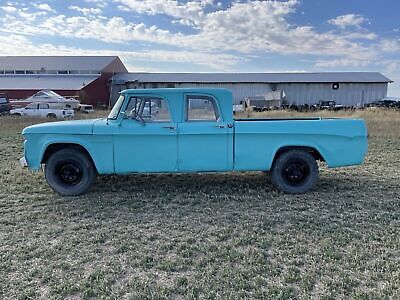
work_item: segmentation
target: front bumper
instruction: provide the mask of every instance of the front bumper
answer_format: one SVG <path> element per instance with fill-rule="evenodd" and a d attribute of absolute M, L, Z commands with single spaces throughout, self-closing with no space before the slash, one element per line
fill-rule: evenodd
<path fill-rule="evenodd" d="M 26 168 L 24 167 L 28 167 L 28 165 L 25 157 L 23 157 L 19 160 L 21 167 Z"/>

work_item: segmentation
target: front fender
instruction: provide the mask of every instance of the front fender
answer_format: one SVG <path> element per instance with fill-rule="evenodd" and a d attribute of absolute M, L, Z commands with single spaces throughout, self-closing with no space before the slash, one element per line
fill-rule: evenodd
<path fill-rule="evenodd" d="M 41 166 L 46 150 L 50 146 L 56 144 L 75 144 L 81 146 L 87 150 L 93 161 L 99 174 L 110 174 L 114 173 L 113 154 L 113 148 L 112 137 L 108 136 L 80 135 L 41 134 L 26 134 L 26 140 L 24 144 L 25 148 L 25 155 L 29 168 L 33 170 L 39 170 Z"/>

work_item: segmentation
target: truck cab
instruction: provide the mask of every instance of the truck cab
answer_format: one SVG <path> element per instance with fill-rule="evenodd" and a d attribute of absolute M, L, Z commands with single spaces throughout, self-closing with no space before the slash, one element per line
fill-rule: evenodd
<path fill-rule="evenodd" d="M 111 124 L 118 124 L 113 128 L 115 159 L 115 172 L 119 173 L 144 172 L 164 172 L 173 171 L 177 172 L 196 171 L 225 171 L 233 168 L 233 124 L 230 93 L 225 90 L 213 90 L 212 95 L 203 90 L 192 89 L 184 92 L 176 89 L 168 89 L 153 91 L 126 91 L 122 93 L 108 119 Z M 134 148 L 135 156 L 131 156 Z"/>

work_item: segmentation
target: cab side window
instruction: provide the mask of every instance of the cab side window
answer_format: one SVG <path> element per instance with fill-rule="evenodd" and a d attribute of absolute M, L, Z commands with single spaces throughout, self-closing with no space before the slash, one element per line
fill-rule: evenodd
<path fill-rule="evenodd" d="M 158 97 L 144 96 L 131 97 L 128 105 L 126 109 L 126 113 L 128 117 L 134 118 L 135 116 L 139 116 L 146 122 L 170 122 L 171 118 L 170 114 L 166 100 Z"/>
<path fill-rule="evenodd" d="M 187 95 L 186 98 L 186 121 L 218 121 L 220 116 L 219 115 L 218 108 L 214 98 L 209 96 L 197 95 Z"/>

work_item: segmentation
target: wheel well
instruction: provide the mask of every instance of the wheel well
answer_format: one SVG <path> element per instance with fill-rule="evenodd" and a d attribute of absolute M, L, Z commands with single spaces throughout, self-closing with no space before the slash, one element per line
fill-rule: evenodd
<path fill-rule="evenodd" d="M 45 164 L 52 154 L 62 149 L 71 148 L 76 149 L 80 151 L 86 155 L 92 162 L 96 170 L 96 167 L 92 158 L 90 154 L 87 150 L 87 149 L 82 146 L 78 144 L 68 143 L 56 143 L 48 146 L 45 151 L 41 162 Z"/>
<path fill-rule="evenodd" d="M 321 154 L 320 155 L 319 151 L 312 147 L 302 146 L 287 146 L 280 148 L 276 153 L 273 161 L 274 161 L 283 153 L 292 150 L 299 150 L 304 151 L 309 153 L 318 161 L 325 161 L 325 160 Z"/>

